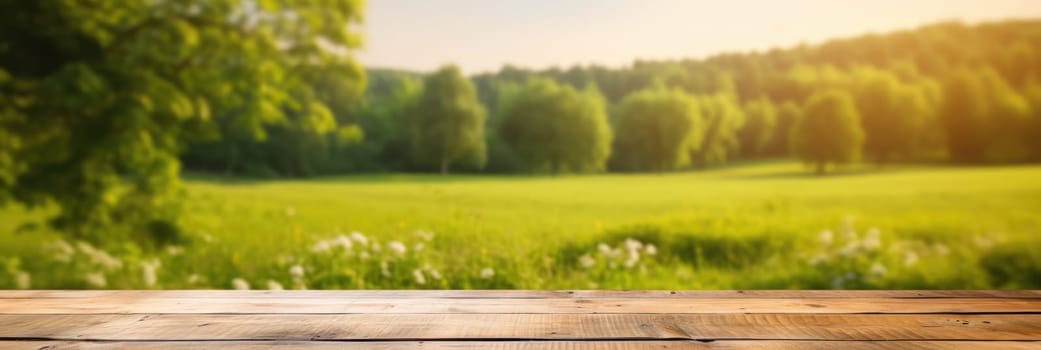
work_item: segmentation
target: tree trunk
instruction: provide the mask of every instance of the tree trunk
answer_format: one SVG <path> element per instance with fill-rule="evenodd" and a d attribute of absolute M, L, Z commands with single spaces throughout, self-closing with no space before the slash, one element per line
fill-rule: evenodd
<path fill-rule="evenodd" d="M 440 167 L 440 173 L 442 176 L 446 176 L 448 173 L 448 160 L 446 159 L 442 159 Z"/>

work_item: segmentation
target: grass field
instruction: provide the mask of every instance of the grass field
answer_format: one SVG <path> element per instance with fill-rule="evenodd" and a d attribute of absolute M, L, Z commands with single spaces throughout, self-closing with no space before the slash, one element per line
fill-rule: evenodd
<path fill-rule="evenodd" d="M 113 244 L 103 250 L 78 242 L 67 242 L 44 230 L 17 234 L 15 227 L 44 217 L 12 207 L 0 210 L 0 254 L 5 264 L 0 271 L 0 288 L 257 288 L 639 288 L 643 289 L 764 288 L 1041 288 L 1041 166 L 955 168 L 923 167 L 854 171 L 823 177 L 810 176 L 796 163 L 767 163 L 700 172 L 657 174 L 566 176 L 489 176 L 371 175 L 292 181 L 251 182 L 198 177 L 189 179 L 185 223 L 191 241 L 149 254 L 129 245 Z"/>

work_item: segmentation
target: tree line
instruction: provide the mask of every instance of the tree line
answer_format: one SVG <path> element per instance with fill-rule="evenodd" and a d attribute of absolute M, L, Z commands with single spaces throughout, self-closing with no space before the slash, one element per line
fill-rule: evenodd
<path fill-rule="evenodd" d="M 529 173 L 536 172 L 656 171 L 704 168 L 744 159 L 795 157 L 822 174 L 836 164 L 865 161 L 880 165 L 906 162 L 1001 163 L 1041 161 L 1041 21 L 1007 21 L 970 26 L 954 22 L 935 24 L 912 30 L 834 40 L 819 45 L 746 53 L 727 53 L 700 60 L 638 61 L 627 67 L 576 66 L 566 69 L 531 70 L 507 66 L 496 72 L 465 77 L 451 64 L 431 74 L 377 69 L 367 70 L 368 88 L 333 114 L 350 132 L 328 130 L 321 138 L 298 133 L 268 140 L 222 138 L 206 144 L 193 144 L 182 158 L 189 169 L 259 176 L 300 176 L 334 173 L 400 171 Z M 249 156 L 222 150 L 245 149 Z M 310 139 L 310 149 L 298 146 Z"/>
<path fill-rule="evenodd" d="M 0 2 L 0 203 L 57 209 L 49 224 L 78 239 L 120 238 L 154 242 L 177 238 L 181 189 L 179 179 L 183 169 L 260 177 L 298 177 L 325 174 L 396 171 L 537 173 L 620 171 L 664 171 L 710 167 L 738 160 L 797 156 L 823 173 L 832 165 L 864 159 L 880 164 L 899 162 L 1007 163 L 1041 160 L 1041 21 L 1012 21 L 974 25 L 943 23 L 906 31 L 836 40 L 818 45 L 672 61 L 638 61 L 627 67 L 580 66 L 535 70 L 507 66 L 496 72 L 465 76 L 452 65 L 427 73 L 362 68 L 349 54 L 362 43 L 358 30 L 365 7 L 361 0 L 219 0 L 201 1 L 101 0 L 86 2 L 52 0 Z"/>

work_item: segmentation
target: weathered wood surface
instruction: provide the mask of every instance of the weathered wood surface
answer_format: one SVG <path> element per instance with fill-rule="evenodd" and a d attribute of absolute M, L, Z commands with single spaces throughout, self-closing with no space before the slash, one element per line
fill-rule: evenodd
<path fill-rule="evenodd" d="M 419 295 L 415 297 L 359 298 L 316 297 L 310 298 L 271 296 L 265 297 L 237 298 L 232 296 L 184 298 L 173 296 L 153 297 L 146 293 L 134 296 L 103 296 L 85 299 L 55 298 L 0 298 L 0 313 L 66 314 L 71 313 L 118 313 L 247 314 L 479 314 L 594 314 L 613 313 L 698 314 L 741 313 L 804 313 L 808 314 L 895 313 L 918 314 L 943 313 L 1041 313 L 1041 298 L 907 298 L 700 298 L 692 297 L 663 299 L 635 297 L 587 298 L 429 298 Z"/>
<path fill-rule="evenodd" d="M 1041 349 L 1041 291 L 0 291 L 0 349 L 178 349 L 221 348 L 226 350 L 285 348 L 320 349 L 613 349 L 872 349 Z"/>

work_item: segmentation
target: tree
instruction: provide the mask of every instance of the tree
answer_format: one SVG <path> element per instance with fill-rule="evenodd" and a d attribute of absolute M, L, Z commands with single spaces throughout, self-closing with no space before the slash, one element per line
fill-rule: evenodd
<path fill-rule="evenodd" d="M 446 176 L 452 163 L 476 158 L 476 162 L 483 165 L 485 154 L 484 126 L 485 120 L 485 110 L 478 101 L 473 85 L 455 66 L 449 65 L 442 68 L 425 78 L 423 92 L 412 115 L 411 128 L 413 155 L 416 162 L 422 164 L 437 164 L 441 174 Z"/>
<path fill-rule="evenodd" d="M 568 85 L 559 85 L 550 79 L 532 78 L 500 103 L 502 121 L 499 130 L 500 137 L 533 169 L 560 172 L 573 171 L 578 172 L 603 170 L 610 153 L 612 135 L 605 111 L 603 98 L 593 86 L 581 92 Z"/>
<path fill-rule="evenodd" d="M 693 97 L 679 90 L 668 90 L 662 87 L 654 89 L 646 89 L 632 94 L 622 100 L 618 119 L 615 127 L 617 135 L 612 158 L 613 167 L 623 170 L 654 171 L 667 171 L 689 164 L 688 150 L 695 144 L 699 143 L 701 119 L 696 101 Z"/>
<path fill-rule="evenodd" d="M 737 154 L 740 146 L 738 136 L 738 132 L 745 123 L 745 116 L 734 95 L 727 93 L 717 93 L 717 94 L 698 96 L 697 101 L 705 126 L 701 143 L 692 145 L 690 153 L 693 164 L 700 166 L 708 166 L 722 164 Z"/>
<path fill-rule="evenodd" d="M 1035 80 L 1032 80 L 1027 83 L 1024 94 L 1030 104 L 1031 110 L 1030 126 L 1025 130 L 1027 140 L 1031 140 L 1030 147 L 1033 161 L 1041 161 L 1041 83 Z"/>
<path fill-rule="evenodd" d="M 28 2 L 0 0 L 0 99 L 7 108 L 0 114 L 0 134 L 18 136 L 0 143 L 0 162 L 6 162 L 0 178 L 0 200 L 13 199 L 33 207 L 53 203 L 60 209 L 51 224 L 75 237 L 99 241 L 103 238 L 168 238 L 177 234 L 178 154 L 186 138 L 212 128 L 214 118 L 229 118 L 258 136 L 265 125 L 284 121 L 283 107 L 296 107 L 306 113 L 318 113 L 325 108 L 313 93 L 291 93 L 308 90 L 298 72 L 306 68 L 334 64 L 357 67 L 346 53 L 361 43 L 351 24 L 361 23 L 362 3 L 358 0 L 326 0 L 321 7 L 304 0 L 262 1 L 217 0 L 207 1 L 167 1 L 131 0 L 69 1 L 45 0 Z"/>
<path fill-rule="evenodd" d="M 765 153 L 770 156 L 787 156 L 791 154 L 790 149 L 790 143 L 789 139 L 792 127 L 801 116 L 802 111 L 799 105 L 792 101 L 784 101 L 776 110 L 776 123 L 773 129 L 769 144 L 766 148 Z"/>
<path fill-rule="evenodd" d="M 1010 87 L 992 68 L 984 67 L 976 69 L 962 68 L 951 74 L 943 84 L 943 102 L 940 115 L 940 121 L 952 160 L 965 163 L 977 163 L 989 161 L 1021 161 L 1027 158 L 1030 152 L 1025 147 L 1027 143 L 1024 131 L 1029 129 L 1029 117 L 1030 105 L 1026 98 Z"/>
<path fill-rule="evenodd" d="M 373 161 L 372 167 L 381 170 L 401 170 L 406 169 L 411 159 L 410 118 L 422 94 L 422 80 L 416 77 L 382 73 L 372 77 L 380 77 L 386 91 L 381 93 L 370 84 L 369 94 L 367 98 L 367 105 L 360 114 L 359 121 L 365 133 L 365 142 L 360 146 L 368 149 L 365 154 L 359 155 L 358 162 Z"/>
<path fill-rule="evenodd" d="M 871 68 L 860 68 L 854 74 L 853 80 L 856 102 L 865 134 L 864 152 L 877 164 L 881 165 L 897 158 L 910 159 L 921 146 L 921 141 L 925 136 L 926 127 L 933 110 L 922 88 L 901 81 L 894 73 Z"/>
<path fill-rule="evenodd" d="M 865 137 L 860 125 L 859 116 L 852 98 L 849 93 L 839 90 L 826 90 L 812 95 L 808 100 L 804 108 L 804 115 L 797 121 L 792 130 L 791 141 L 794 154 L 806 163 L 813 164 L 818 175 L 824 174 L 827 164 L 851 162 L 857 160 Z"/>
<path fill-rule="evenodd" d="M 738 137 L 740 141 L 740 151 L 742 156 L 746 158 L 758 157 L 764 155 L 774 135 L 774 130 L 777 125 L 777 111 L 772 102 L 764 96 L 749 102 L 744 105 L 745 125 L 738 131 Z"/>

